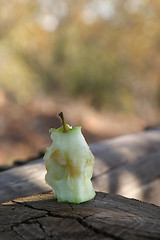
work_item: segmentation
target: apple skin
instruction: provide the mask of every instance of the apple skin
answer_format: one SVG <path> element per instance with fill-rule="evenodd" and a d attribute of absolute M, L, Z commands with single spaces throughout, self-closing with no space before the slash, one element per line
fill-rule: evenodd
<path fill-rule="evenodd" d="M 81 127 L 77 127 L 73 128 L 66 124 L 67 132 L 63 132 L 63 126 L 58 129 L 50 129 L 52 142 L 51 146 L 47 148 L 44 158 L 45 163 L 47 172 L 45 176 L 45 180 L 52 188 L 57 198 L 58 202 L 62 202 L 79 203 L 87 201 L 93 199 L 95 195 L 95 191 L 94 190 L 90 179 L 91 179 L 93 172 L 94 161 L 94 157 L 87 144 L 81 132 Z"/>

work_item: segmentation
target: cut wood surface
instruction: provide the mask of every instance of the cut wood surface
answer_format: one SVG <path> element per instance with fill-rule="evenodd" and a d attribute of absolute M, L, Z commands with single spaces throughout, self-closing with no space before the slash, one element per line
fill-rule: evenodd
<path fill-rule="evenodd" d="M 103 141 L 89 145 L 95 157 L 95 162 L 93 178 L 92 180 L 95 190 L 100 191 L 113 193 L 134 198 L 159 205 L 160 205 L 160 129 L 155 130 L 151 130 L 115 138 L 111 140 Z M 0 202 L 3 202 L 17 198 L 51 191 L 51 188 L 45 183 L 44 178 L 46 172 L 43 159 L 39 159 L 19 167 L 14 168 L 0 173 Z"/>
<path fill-rule="evenodd" d="M 150 204 L 141 202 L 137 200 L 131 199 L 116 195 L 97 192 L 96 196 L 93 200 L 80 204 L 58 203 L 52 193 L 23 198 L 8 202 L 0 206 L 0 240 L 19 240 L 23 239 L 30 240 L 48 240 L 52 239 L 59 240 L 67 239 L 86 240 L 101 240 L 105 239 L 112 240 L 160 240 L 160 207 Z"/>

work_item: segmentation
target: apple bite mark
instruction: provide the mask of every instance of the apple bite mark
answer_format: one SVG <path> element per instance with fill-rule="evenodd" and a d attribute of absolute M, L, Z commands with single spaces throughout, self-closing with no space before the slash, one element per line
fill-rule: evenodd
<path fill-rule="evenodd" d="M 44 157 L 47 172 L 45 178 L 47 183 L 51 186 L 57 197 L 58 202 L 80 203 L 94 198 L 95 194 L 92 184 L 90 179 L 91 179 L 93 172 L 94 161 L 94 157 L 87 144 L 81 132 L 81 127 L 77 127 L 73 128 L 66 124 L 64 118 L 63 113 L 58 114 L 62 120 L 62 126 L 57 129 L 50 129 L 52 144 L 47 150 Z"/>

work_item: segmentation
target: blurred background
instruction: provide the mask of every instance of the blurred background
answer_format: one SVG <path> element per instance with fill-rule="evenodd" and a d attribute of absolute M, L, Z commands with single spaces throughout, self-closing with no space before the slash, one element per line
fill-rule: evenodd
<path fill-rule="evenodd" d="M 48 130 L 52 127 L 58 128 L 61 124 L 58 113 L 63 110 L 67 122 L 73 126 L 81 125 L 84 134 L 88 143 L 125 134 L 136 132 L 144 129 L 149 126 L 155 126 L 160 124 L 160 79 L 160 1 L 142 0 L 47 0 L 16 0 L 12 1 L 0 0 L 0 165 L 11 165 L 17 160 L 25 160 L 29 158 L 34 158 L 51 143 Z"/>

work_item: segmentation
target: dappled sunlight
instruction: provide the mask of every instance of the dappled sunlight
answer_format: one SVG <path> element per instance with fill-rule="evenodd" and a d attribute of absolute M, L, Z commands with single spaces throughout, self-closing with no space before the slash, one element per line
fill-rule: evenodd
<path fill-rule="evenodd" d="M 90 147 L 96 154 L 95 164 L 93 177 L 92 181 L 94 186 L 96 190 L 101 191 L 118 194 L 128 197 L 134 198 L 145 201 L 149 202 L 153 202 L 159 205 L 160 203 L 158 199 L 159 197 L 159 189 L 158 185 L 159 181 L 159 141 L 157 142 L 159 133 L 153 132 L 153 134 L 141 133 L 134 135 L 124 136 L 113 140 L 107 141 L 103 141 L 97 145 L 97 149 L 94 150 L 94 145 Z"/>
<path fill-rule="evenodd" d="M 120 176 L 119 174 L 118 183 L 118 188 L 116 193 L 120 195 L 121 195 L 134 198 L 138 199 L 142 199 L 143 195 L 143 191 L 141 191 L 141 195 L 137 196 L 132 193 L 133 189 L 136 189 L 140 187 L 141 186 L 141 182 L 134 173 L 127 171 L 124 167 L 124 169 Z"/>
<path fill-rule="evenodd" d="M 22 168 L 16 167 L 14 169 L 2 172 L 0 177 L 1 179 L 0 191 L 1 193 L 0 198 L 0 202 L 4 202 L 15 199 L 15 195 L 17 197 L 25 197 L 45 192 L 50 191 L 51 191 L 51 189 L 45 182 L 45 176 L 46 172 L 44 164 L 42 159 L 36 161 L 34 161 L 21 167 Z"/>

